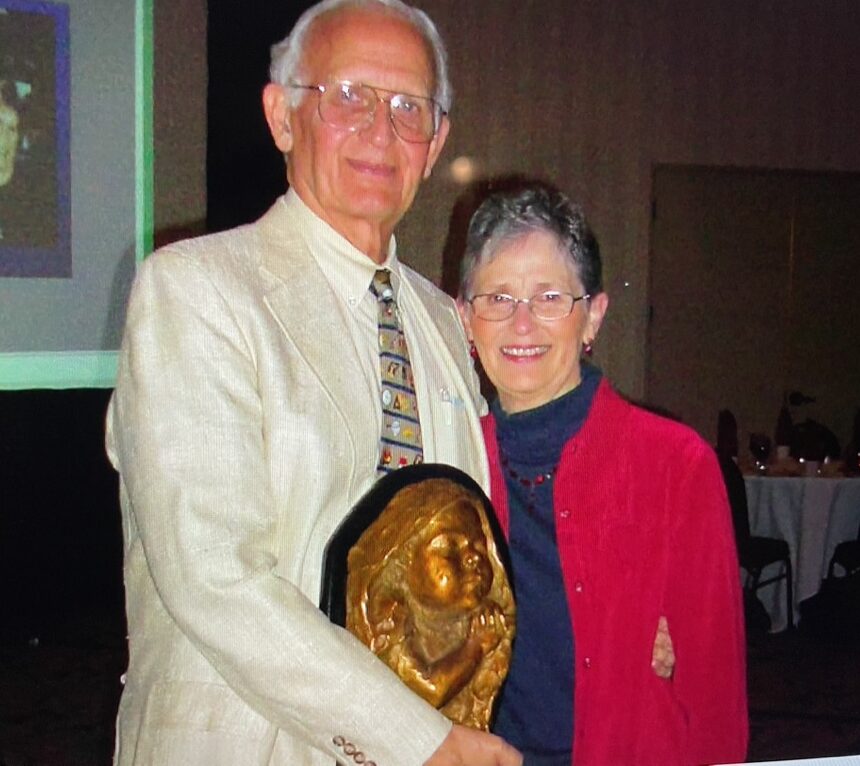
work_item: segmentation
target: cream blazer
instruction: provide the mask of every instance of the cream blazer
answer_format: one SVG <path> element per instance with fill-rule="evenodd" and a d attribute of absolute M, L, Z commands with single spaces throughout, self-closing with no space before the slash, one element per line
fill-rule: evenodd
<path fill-rule="evenodd" d="M 115 763 L 124 766 L 241 766 L 374 763 L 380 766 L 419 766 L 450 731 L 447 719 L 411 692 L 351 634 L 330 624 L 318 608 L 323 547 L 345 514 L 373 483 L 377 452 L 373 408 L 378 406 L 377 382 L 366 379 L 337 302 L 302 237 L 299 223 L 282 197 L 257 224 L 173 245 L 158 252 L 142 265 L 131 295 L 117 385 L 107 416 L 107 452 L 121 479 L 130 660 L 118 716 Z M 453 301 L 413 271 L 401 266 L 400 304 L 410 306 L 410 349 L 418 349 L 422 361 L 416 375 L 427 459 L 457 466 L 488 486 L 479 415 L 483 404 Z"/>

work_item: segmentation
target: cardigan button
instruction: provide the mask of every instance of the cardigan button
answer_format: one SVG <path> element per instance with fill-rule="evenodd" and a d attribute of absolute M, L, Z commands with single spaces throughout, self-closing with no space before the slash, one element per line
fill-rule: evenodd
<path fill-rule="evenodd" d="M 576 593 L 582 593 L 584 590 L 584 585 L 581 581 L 577 581 L 575 584 L 574 588 Z"/>
<path fill-rule="evenodd" d="M 567 508 L 563 508 L 560 512 L 559 514 L 562 519 L 567 519 L 571 516 L 571 511 Z"/>
<path fill-rule="evenodd" d="M 583 664 L 586 669 L 590 669 L 592 665 L 592 661 L 590 657 L 585 657 L 583 661 Z"/>

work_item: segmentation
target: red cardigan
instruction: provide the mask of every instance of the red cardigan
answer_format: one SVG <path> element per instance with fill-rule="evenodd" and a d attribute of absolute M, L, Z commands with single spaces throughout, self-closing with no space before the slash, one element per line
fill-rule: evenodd
<path fill-rule="evenodd" d="M 689 428 L 651 414 L 626 402 L 603 380 L 599 387 L 584 426 L 564 447 L 554 484 L 554 513 L 562 570 L 575 636 L 574 763 L 579 766 L 706 764 L 744 761 L 748 737 L 744 628 L 738 564 L 725 488 L 713 450 Z M 490 465 L 491 497 L 503 530 L 508 528 L 507 494 L 499 458 L 494 419 L 491 414 L 482 420 Z M 672 680 L 659 679 L 649 666 L 659 616 L 666 615 L 677 658 Z"/>

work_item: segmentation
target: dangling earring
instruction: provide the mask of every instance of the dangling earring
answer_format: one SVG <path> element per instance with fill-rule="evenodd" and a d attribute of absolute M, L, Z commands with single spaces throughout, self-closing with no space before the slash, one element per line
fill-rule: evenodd
<path fill-rule="evenodd" d="M 583 345 L 583 353 L 587 356 L 591 357 L 593 350 L 593 339 L 591 340 L 586 340 Z"/>
<path fill-rule="evenodd" d="M 470 344 L 469 351 L 470 355 L 472 359 L 477 360 L 478 358 L 478 353 L 474 341 L 470 339 L 469 344 Z"/>

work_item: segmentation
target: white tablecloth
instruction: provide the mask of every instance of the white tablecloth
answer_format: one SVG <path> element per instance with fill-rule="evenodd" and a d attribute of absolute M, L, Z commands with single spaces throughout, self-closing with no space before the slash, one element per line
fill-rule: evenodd
<path fill-rule="evenodd" d="M 783 478 L 752 476 L 745 479 L 752 535 L 779 538 L 788 541 L 793 569 L 793 596 L 794 622 L 799 622 L 799 603 L 818 592 L 835 548 L 839 542 L 856 538 L 860 521 L 860 478 Z M 783 630 L 787 625 L 785 580 L 759 589 L 758 594 L 771 618 L 773 631 Z M 762 579 L 779 573 L 779 564 L 765 568 Z"/>

